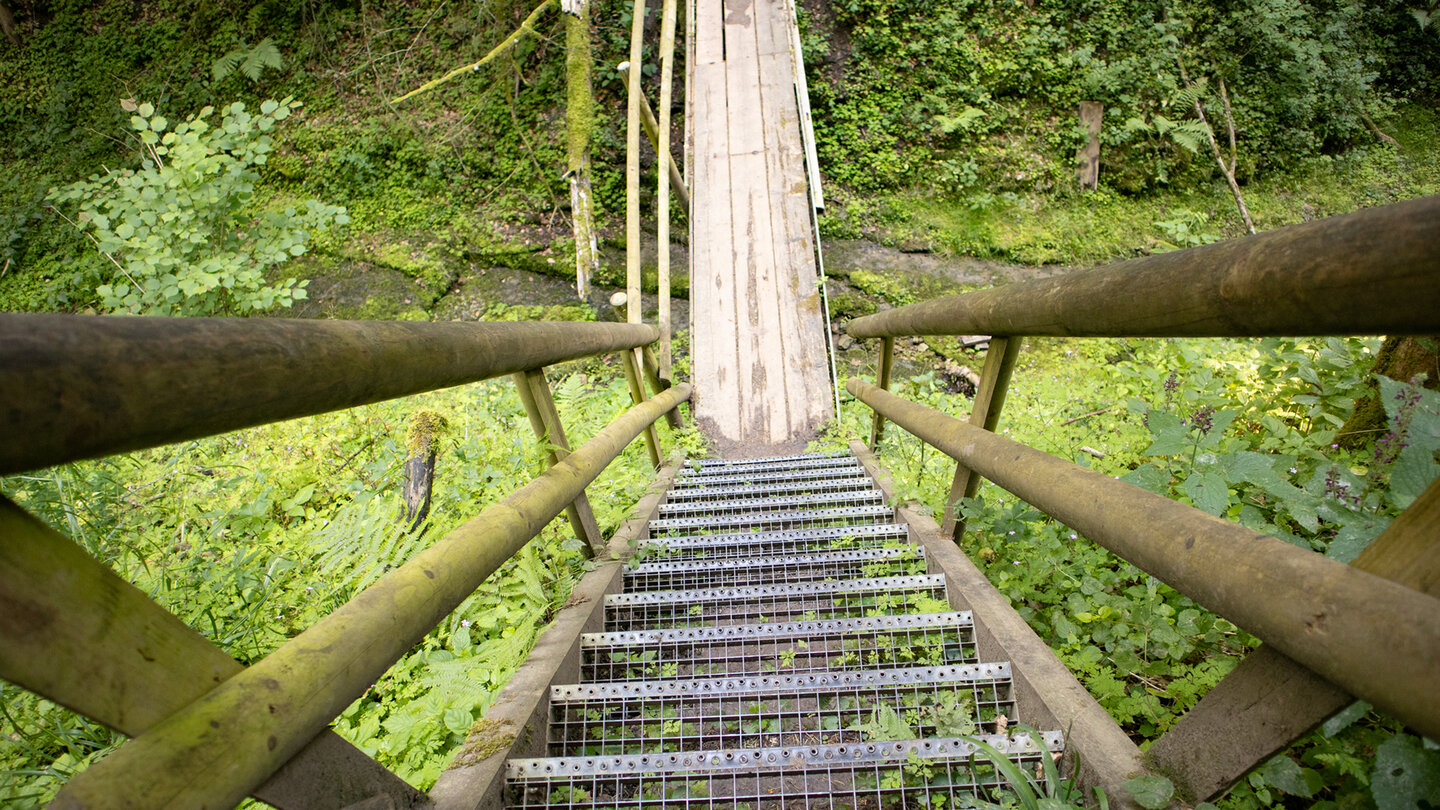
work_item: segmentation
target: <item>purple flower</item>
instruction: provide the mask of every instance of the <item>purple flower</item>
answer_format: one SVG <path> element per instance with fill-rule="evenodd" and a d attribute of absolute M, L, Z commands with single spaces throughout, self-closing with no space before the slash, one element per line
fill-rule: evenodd
<path fill-rule="evenodd" d="M 1193 411 L 1188 421 L 1191 427 L 1198 429 L 1202 435 L 1207 435 L 1213 427 L 1213 418 L 1215 411 L 1211 406 L 1203 405 Z"/>

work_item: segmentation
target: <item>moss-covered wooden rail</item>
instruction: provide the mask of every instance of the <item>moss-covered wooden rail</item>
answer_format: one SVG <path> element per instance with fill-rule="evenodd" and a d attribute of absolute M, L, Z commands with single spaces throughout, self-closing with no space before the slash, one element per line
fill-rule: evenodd
<path fill-rule="evenodd" d="M 895 423 L 956 460 L 958 469 L 947 501 L 944 528 L 957 538 L 965 531 L 955 504 L 974 493 L 982 475 L 1266 642 L 1150 748 L 1144 759 L 1118 729 L 1072 729 L 1069 739 L 1082 764 L 1081 777 L 1114 793 L 1130 773 L 1106 771 L 1106 763 L 1144 762 L 1176 783 L 1176 798 L 1192 802 L 1210 798 L 1356 697 L 1370 701 L 1428 737 L 1440 730 L 1440 530 L 1440 482 L 1433 483 L 1350 567 L 994 434 L 1006 388 L 1023 336 L 1148 337 L 1239 337 L 1362 334 L 1436 334 L 1440 323 L 1440 197 L 1430 197 L 1274 231 L 1263 235 L 893 309 L 851 322 L 846 329 L 853 337 L 882 338 L 879 386 L 852 379 L 847 390 L 876 411 L 871 444 L 880 440 L 884 419 Z M 969 423 L 888 393 L 889 355 L 896 336 L 994 334 Z M 1094 716 L 1075 717 L 1077 724 L 1094 724 Z"/>
<path fill-rule="evenodd" d="M 415 790 L 327 729 L 329 722 L 560 512 L 583 501 L 584 489 L 639 435 L 690 396 L 690 386 L 680 383 L 638 403 L 577 449 L 554 457 L 551 469 L 452 532 L 255 665 L 247 669 L 56 532 L 5 499 L 0 507 L 0 676 L 135 738 L 66 786 L 55 807 L 229 807 L 250 794 L 280 808 L 340 808 L 382 797 L 393 808 L 422 800 Z M 658 338 L 658 329 L 648 325 L 568 323 L 446 324 L 0 315 L 0 420 L 7 439 L 0 451 L 0 472 L 10 473 L 167 443 L 515 373 L 537 429 L 565 448 L 541 369 L 546 365 L 607 352 L 622 351 L 631 370 L 640 367 L 635 351 Z M 593 518 L 576 532 L 598 547 Z"/>

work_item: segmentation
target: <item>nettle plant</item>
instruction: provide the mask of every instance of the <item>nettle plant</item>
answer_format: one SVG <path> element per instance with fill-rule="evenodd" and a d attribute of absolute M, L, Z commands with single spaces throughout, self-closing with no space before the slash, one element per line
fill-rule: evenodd
<path fill-rule="evenodd" d="M 254 199 L 260 171 L 274 147 L 270 133 L 302 105 L 289 97 L 263 102 L 257 115 L 239 101 L 222 108 L 218 125 L 211 121 L 216 111 L 210 106 L 174 126 L 150 104 L 123 99 L 122 107 L 131 114 L 129 138 L 139 149 L 140 167 L 93 175 L 85 180 L 51 190 L 48 199 L 58 212 L 62 206 L 78 205 L 78 214 L 70 222 L 87 235 L 115 270 L 96 290 L 102 309 L 133 314 L 174 315 L 246 314 L 289 305 L 306 297 L 306 282 L 291 278 L 273 282 L 266 277 L 272 268 L 306 252 L 311 232 L 349 223 L 345 208 L 307 199 L 301 207 L 261 208 Z"/>

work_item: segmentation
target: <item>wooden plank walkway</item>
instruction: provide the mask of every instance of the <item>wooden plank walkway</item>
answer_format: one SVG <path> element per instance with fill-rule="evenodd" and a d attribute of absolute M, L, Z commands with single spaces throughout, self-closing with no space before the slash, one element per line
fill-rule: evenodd
<path fill-rule="evenodd" d="M 691 323 L 695 420 L 717 441 L 757 447 L 789 445 L 811 438 L 818 425 L 833 414 L 833 397 L 827 363 L 825 327 L 818 286 L 812 216 L 795 85 L 793 14 L 787 0 L 696 0 L 690 9 L 687 175 L 692 188 L 691 239 Z"/>

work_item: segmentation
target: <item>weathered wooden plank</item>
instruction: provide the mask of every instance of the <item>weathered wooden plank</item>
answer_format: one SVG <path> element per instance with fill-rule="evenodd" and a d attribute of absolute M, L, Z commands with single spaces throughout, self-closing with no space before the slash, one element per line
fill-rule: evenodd
<path fill-rule="evenodd" d="M 132 737 L 140 734 L 244 669 L 235 660 L 69 540 L 0 495 L 0 631 L 0 677 Z M 252 795 L 278 808 L 340 808 L 381 793 L 395 797 L 406 807 L 421 794 L 328 729 L 318 735 Z"/>
<path fill-rule="evenodd" d="M 724 62 L 700 63 L 693 67 L 697 100 L 697 114 L 690 124 L 695 140 L 696 204 L 692 222 L 692 295 L 698 296 L 692 303 L 692 372 L 699 394 L 693 402 L 694 414 L 704 427 L 723 437 L 739 433 L 739 392 L 735 340 L 737 316 L 733 264 L 727 107 Z M 718 3 L 697 6 L 697 46 L 712 29 L 723 39 L 723 21 Z"/>
<path fill-rule="evenodd" d="M 785 239 L 777 242 L 777 263 L 784 273 L 782 286 L 790 297 L 786 310 L 791 317 L 785 327 L 797 346 L 791 369 L 804 383 L 803 399 L 791 398 L 792 432 L 799 434 L 813 430 L 819 423 L 833 414 L 834 393 L 827 372 L 826 327 L 818 284 L 817 254 L 814 241 L 813 212 L 808 191 L 793 61 L 788 53 L 762 58 L 762 92 L 764 96 L 767 133 L 767 153 L 772 161 L 769 175 L 775 207 L 784 225 Z M 760 20 L 788 32 L 793 26 L 793 16 L 782 0 L 759 0 Z"/>
<path fill-rule="evenodd" d="M 798 130 L 794 107 L 793 77 L 790 73 L 788 49 L 784 55 L 760 55 L 760 92 L 765 141 L 766 174 L 771 216 L 772 248 L 777 288 L 779 353 L 785 367 L 787 435 L 800 435 L 816 426 L 810 420 L 810 404 L 821 397 L 816 381 L 817 361 L 807 349 L 808 339 L 801 315 L 804 296 L 800 288 L 800 279 L 813 264 L 813 257 L 796 249 L 797 232 L 808 233 L 808 219 L 803 225 L 791 221 L 792 208 L 789 198 L 794 179 L 786 170 L 786 155 L 799 154 Z M 774 0 L 756 0 L 757 28 L 762 32 L 773 28 Z M 808 292 L 814 294 L 813 282 Z"/>
<path fill-rule="evenodd" d="M 545 451 L 550 467 L 569 455 L 570 447 L 543 368 L 514 374 L 518 391 L 536 436 L 545 446 Z M 566 509 L 567 518 L 575 535 L 587 548 L 592 559 L 605 552 L 603 536 L 586 495 L 583 491 Z"/>
<path fill-rule="evenodd" d="M 745 442 L 753 441 L 774 442 L 777 434 L 783 436 L 786 421 L 783 374 L 772 374 L 765 358 L 775 352 L 778 336 L 773 330 L 779 316 L 778 290 L 775 284 L 768 190 L 764 158 L 765 140 L 759 88 L 759 72 L 753 0 L 725 0 L 726 76 L 732 222 L 732 260 L 737 310 L 736 352 L 741 421 L 738 434 L 727 438 Z"/>
<path fill-rule="evenodd" d="M 1151 747 L 1146 756 L 1155 769 L 1168 775 L 1176 785 L 1178 798 L 1193 803 L 1217 796 L 1244 775 L 1352 701 L 1350 694 L 1268 646 L 1263 646 L 1250 655 Z M 1440 480 L 1436 481 L 1350 564 L 1355 567 L 1434 596 L 1440 596 Z"/>

